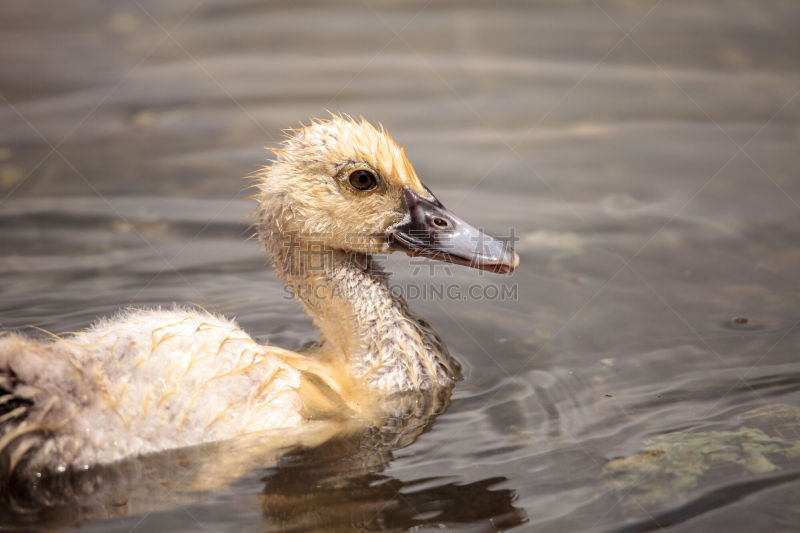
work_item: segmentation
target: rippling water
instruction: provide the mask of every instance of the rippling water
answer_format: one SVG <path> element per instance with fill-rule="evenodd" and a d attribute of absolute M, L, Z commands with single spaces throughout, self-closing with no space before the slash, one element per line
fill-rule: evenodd
<path fill-rule="evenodd" d="M 228 1 L 34 2 L 4 3 L 0 25 L 0 320 L 4 328 L 38 327 L 55 332 L 77 330 L 125 305 L 196 304 L 238 319 L 256 338 L 283 346 L 300 347 L 315 339 L 309 322 L 269 271 L 256 242 L 245 240 L 250 208 L 242 177 L 257 169 L 282 129 L 329 109 L 380 120 L 406 148 L 420 175 L 450 209 L 495 234 L 515 233 L 523 265 L 509 278 L 392 256 L 387 265 L 416 310 L 431 321 L 466 369 L 445 413 L 425 419 L 402 439 L 350 436 L 275 458 L 252 459 L 258 443 L 172 454 L 41 483 L 46 505 L 5 507 L 1 527 L 84 524 L 89 531 L 165 529 L 387 529 L 428 528 L 645 531 L 667 527 L 795 530 L 800 479 L 800 109 L 800 10 L 793 2 L 546 2 L 505 4 L 397 1 L 305 4 Z M 228 467 L 245 455 L 253 461 L 242 473 Z"/>

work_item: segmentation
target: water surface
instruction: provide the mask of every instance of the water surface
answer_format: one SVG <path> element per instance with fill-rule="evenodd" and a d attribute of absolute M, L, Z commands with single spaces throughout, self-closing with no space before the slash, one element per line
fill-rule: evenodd
<path fill-rule="evenodd" d="M 226 1 L 92 1 L 51 3 L 38 0 L 4 4 L 0 24 L 0 320 L 9 329 L 33 326 L 56 332 L 80 329 L 121 307 L 193 304 L 236 318 L 258 340 L 296 348 L 315 340 L 308 321 L 269 271 L 256 241 L 245 241 L 251 204 L 243 177 L 258 168 L 283 129 L 330 109 L 381 121 L 406 148 L 421 178 L 457 214 L 496 235 L 516 234 L 522 265 L 510 278 L 395 256 L 386 263 L 415 310 L 430 320 L 466 369 L 443 415 L 426 418 L 401 440 L 368 436 L 336 439 L 317 448 L 256 461 L 235 477 L 224 469 L 258 445 L 172 454 L 90 472 L 78 480 L 52 482 L 50 505 L 0 511 L 3 527 L 83 525 L 90 531 L 302 529 L 515 528 L 545 531 L 797 528 L 800 485 L 800 158 L 800 10 L 791 2 L 543 2 L 497 6 L 476 2 L 313 3 Z M 199 467 L 207 484 L 192 483 Z"/>

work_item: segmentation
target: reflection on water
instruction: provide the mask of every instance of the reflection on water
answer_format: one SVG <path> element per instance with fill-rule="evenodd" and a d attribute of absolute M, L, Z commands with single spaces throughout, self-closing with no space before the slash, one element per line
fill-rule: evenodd
<path fill-rule="evenodd" d="M 315 339 L 309 322 L 268 271 L 257 243 L 245 240 L 250 204 L 242 177 L 256 169 L 282 129 L 328 108 L 381 121 L 406 148 L 420 176 L 454 212 L 497 235 L 514 228 L 523 266 L 509 278 L 396 257 L 386 260 L 397 286 L 468 287 L 515 284 L 518 298 L 441 299 L 430 290 L 409 303 L 435 326 L 464 366 L 466 377 L 449 400 L 382 421 L 383 431 L 357 431 L 299 449 L 277 450 L 270 436 L 150 457 L 63 476 L 49 476 L 12 492 L 13 505 L 0 506 L 2 528 L 84 524 L 88 530 L 198 529 L 403 529 L 440 526 L 476 530 L 520 526 L 542 530 L 649 530 L 681 523 L 693 529 L 791 528 L 800 521 L 796 507 L 800 428 L 800 217 L 799 151 L 800 10 L 785 2 L 548 2 L 510 4 L 397 2 L 379 6 L 361 2 L 264 5 L 248 1 L 61 2 L 58 9 L 40 0 L 5 4 L 0 10 L 0 317 L 3 328 L 79 329 L 125 305 L 194 304 L 233 317 L 257 339 L 293 349 Z"/>
<path fill-rule="evenodd" d="M 420 394 L 399 395 L 385 400 L 383 408 L 394 413 L 365 429 L 355 426 L 349 430 L 323 422 L 312 423 L 297 435 L 283 434 L 278 448 L 272 435 L 254 435 L 221 443 L 176 450 L 86 470 L 40 476 L 34 479 L 15 477 L 0 493 L 5 503 L 0 518 L 4 524 L 57 526 L 153 512 L 191 504 L 210 491 L 222 491 L 247 474 L 253 477 L 249 484 L 260 484 L 257 501 L 264 522 L 270 530 L 295 531 L 322 526 L 328 529 L 406 529 L 414 527 L 488 522 L 497 527 L 509 527 L 527 522 L 525 512 L 514 506 L 515 491 L 497 486 L 508 480 L 499 476 L 461 484 L 456 476 L 422 476 L 406 481 L 382 473 L 393 458 L 393 451 L 411 445 L 449 405 L 449 390 L 434 395 Z M 97 526 L 104 530 L 109 523 L 99 522 Z M 295 439 L 302 445 L 285 446 Z"/>
<path fill-rule="evenodd" d="M 422 476 L 406 481 L 380 473 L 392 458 L 389 453 L 374 457 L 371 449 L 334 441 L 316 449 L 286 458 L 287 463 L 266 475 L 262 509 L 270 527 L 282 531 L 295 531 L 324 526 L 331 529 L 402 530 L 423 526 L 453 526 L 459 524 L 481 523 L 505 529 L 528 521 L 524 511 L 514 505 L 515 491 L 503 487 L 509 480 L 500 476 L 467 483 L 459 482 L 457 476 Z"/>

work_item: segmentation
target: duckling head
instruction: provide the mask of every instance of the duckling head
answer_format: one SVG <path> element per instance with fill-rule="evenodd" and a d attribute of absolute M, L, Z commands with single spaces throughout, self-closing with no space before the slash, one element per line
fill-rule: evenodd
<path fill-rule="evenodd" d="M 258 228 L 269 255 L 275 260 L 288 245 L 303 249 L 322 248 L 350 253 L 373 254 L 403 251 L 412 256 L 423 256 L 500 273 L 511 272 L 518 264 L 519 258 L 509 245 L 485 234 L 465 222 L 446 209 L 420 180 L 401 147 L 381 127 L 377 129 L 365 120 L 334 115 L 328 120 L 313 120 L 309 125 L 288 131 L 286 139 L 279 148 L 273 149 L 276 158 L 258 176 Z"/>

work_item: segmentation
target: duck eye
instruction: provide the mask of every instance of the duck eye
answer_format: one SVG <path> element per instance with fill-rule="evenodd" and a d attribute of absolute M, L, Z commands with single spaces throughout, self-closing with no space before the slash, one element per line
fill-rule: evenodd
<path fill-rule="evenodd" d="M 364 191 L 371 190 L 377 187 L 377 178 L 372 172 L 365 170 L 356 170 L 349 175 L 349 182 L 351 186 L 358 190 Z"/>

